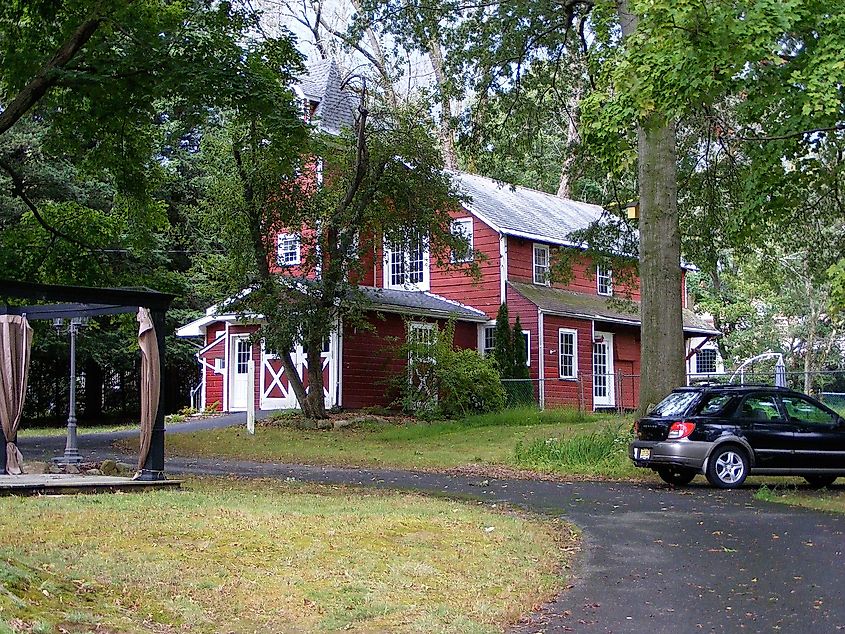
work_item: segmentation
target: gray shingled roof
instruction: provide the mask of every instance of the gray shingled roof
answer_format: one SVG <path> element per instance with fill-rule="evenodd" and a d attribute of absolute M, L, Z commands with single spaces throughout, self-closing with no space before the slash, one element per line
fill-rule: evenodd
<path fill-rule="evenodd" d="M 344 128 L 351 128 L 354 123 L 355 113 L 358 103 L 358 96 L 350 90 L 341 90 L 342 79 L 340 71 L 334 60 L 323 60 L 307 66 L 307 74 L 300 79 L 298 86 L 307 99 L 318 103 L 315 114 L 315 118 L 320 129 L 333 134 L 338 134 Z"/>
<path fill-rule="evenodd" d="M 523 296 L 543 310 L 556 315 L 577 317 L 639 326 L 641 322 L 639 313 L 640 303 L 631 301 L 613 301 L 609 298 L 579 293 L 521 282 L 508 282 L 508 284 Z M 688 309 L 683 309 L 684 331 L 689 334 L 702 335 L 719 335 L 722 334 L 701 317 Z"/>
<path fill-rule="evenodd" d="M 375 310 L 390 312 L 448 318 L 453 317 L 459 320 L 479 322 L 485 322 L 489 319 L 484 312 L 476 309 L 428 292 L 377 288 L 368 286 L 360 286 L 359 289 L 367 299 L 371 301 Z"/>
<path fill-rule="evenodd" d="M 554 195 L 524 187 L 502 184 L 492 179 L 463 172 L 453 172 L 454 177 L 464 194 L 472 197 L 465 206 L 502 233 L 512 235 L 568 245 L 574 244 L 568 235 L 573 231 L 585 228 L 591 223 L 601 218 L 603 211 L 601 206 L 560 198 Z"/>

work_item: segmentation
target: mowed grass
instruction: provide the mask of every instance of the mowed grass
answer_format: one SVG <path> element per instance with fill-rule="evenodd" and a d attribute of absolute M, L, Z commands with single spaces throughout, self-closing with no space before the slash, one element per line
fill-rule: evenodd
<path fill-rule="evenodd" d="M 0 553 L 0 632 L 216 633 L 225 632 L 497 632 L 562 586 L 566 552 L 574 548 L 575 536 L 568 525 L 493 512 L 483 506 L 417 496 L 277 482 L 207 479 L 190 481 L 184 491 L 124 495 L 0 498 Z"/>
<path fill-rule="evenodd" d="M 77 430 L 77 434 L 81 436 L 88 434 L 118 432 L 116 431 L 139 430 L 139 423 L 133 424 L 122 424 L 102 425 L 78 426 Z M 18 431 L 18 436 L 23 437 L 54 436 L 67 436 L 67 426 L 57 427 L 28 427 L 22 426 Z"/>
<path fill-rule="evenodd" d="M 839 513 L 845 513 L 845 479 L 839 479 L 831 487 L 818 490 L 813 490 L 797 484 L 777 486 L 762 485 L 755 495 L 757 499 L 824 511 Z"/>
<path fill-rule="evenodd" d="M 539 411 L 529 408 L 471 417 L 464 420 L 432 423 L 416 422 L 397 424 L 389 422 L 365 421 L 352 427 L 330 430 L 305 430 L 283 425 L 259 425 L 253 437 L 242 427 L 170 435 L 166 441 L 169 455 L 233 458 L 296 463 L 423 469 L 448 469 L 469 465 L 522 467 L 547 471 L 572 472 L 573 465 L 528 460 L 517 456 L 517 447 L 529 447 L 548 440 L 563 441 L 611 429 L 624 435 L 631 426 L 632 416 L 586 414 L 570 409 Z M 632 475 L 634 470 L 623 453 L 614 463 L 594 466 L 585 461 L 574 471 L 587 475 Z M 123 446 L 132 447 L 132 441 L 127 441 Z"/>

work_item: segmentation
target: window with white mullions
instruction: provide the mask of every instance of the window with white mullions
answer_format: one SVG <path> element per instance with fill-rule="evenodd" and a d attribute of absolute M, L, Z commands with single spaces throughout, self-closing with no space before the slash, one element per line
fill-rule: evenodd
<path fill-rule="evenodd" d="M 577 331 L 570 329 L 559 329 L 559 347 L 558 351 L 559 359 L 559 377 L 568 379 L 577 378 Z"/>
<path fill-rule="evenodd" d="M 251 358 L 251 344 L 249 340 L 245 339 L 240 339 L 237 341 L 236 354 L 236 373 L 241 374 L 246 374 L 248 371 L 249 362 Z"/>
<path fill-rule="evenodd" d="M 613 290 L 612 273 L 610 269 L 599 265 L 596 270 L 597 292 L 599 295 L 610 296 L 613 294 Z"/>
<path fill-rule="evenodd" d="M 385 240 L 384 247 L 384 287 L 389 288 L 403 288 L 412 287 L 416 290 L 429 290 L 429 255 L 426 240 L 422 238 L 413 238 L 406 240 Z"/>
<path fill-rule="evenodd" d="M 486 357 L 487 356 L 492 355 L 495 347 L 495 336 L 496 326 L 494 325 L 484 326 L 483 332 L 482 349 L 482 355 Z"/>
<path fill-rule="evenodd" d="M 713 348 L 704 348 L 696 351 L 696 373 L 705 374 L 709 374 L 716 373 L 717 369 L 717 350 Z"/>
<path fill-rule="evenodd" d="M 538 284 L 549 285 L 550 274 L 549 273 L 550 267 L 549 246 L 541 244 L 533 244 L 533 283 Z"/>
<path fill-rule="evenodd" d="M 474 247 L 473 240 L 473 222 L 472 218 L 463 218 L 452 221 L 451 229 L 452 235 L 462 238 L 467 241 L 467 246 L 465 251 L 453 251 L 451 257 L 453 263 L 468 262 L 473 260 Z"/>
<path fill-rule="evenodd" d="M 277 262 L 279 266 L 287 266 L 300 264 L 300 237 L 296 234 L 286 233 L 282 233 L 277 235 Z"/>

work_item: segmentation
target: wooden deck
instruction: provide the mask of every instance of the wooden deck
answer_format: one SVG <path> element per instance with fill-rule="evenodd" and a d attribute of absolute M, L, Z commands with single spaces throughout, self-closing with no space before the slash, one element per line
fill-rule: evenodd
<path fill-rule="evenodd" d="M 142 481 L 124 477 L 76 475 L 64 474 L 25 474 L 20 476 L 0 475 L 0 495 L 55 495 L 83 493 L 132 492 L 139 492 L 157 489 L 178 489 L 182 485 L 182 480 Z"/>

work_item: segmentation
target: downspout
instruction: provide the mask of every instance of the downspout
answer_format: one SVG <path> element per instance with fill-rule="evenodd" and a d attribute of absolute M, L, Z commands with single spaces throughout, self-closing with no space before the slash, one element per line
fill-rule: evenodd
<path fill-rule="evenodd" d="M 499 249 L 500 261 L 499 265 L 500 283 L 500 304 L 506 303 L 506 285 L 508 278 L 508 261 L 507 236 L 500 233 L 499 240 Z"/>
<path fill-rule="evenodd" d="M 224 371 L 223 390 L 223 412 L 229 412 L 229 400 L 230 366 L 230 332 L 229 334 L 230 324 L 227 320 L 224 324 L 225 341 L 224 356 L 224 363 L 225 367 Z"/>
<path fill-rule="evenodd" d="M 342 381 L 343 367 L 342 363 L 343 353 L 343 321 L 341 317 L 338 317 L 338 321 L 336 339 L 336 349 L 335 360 L 336 366 L 336 400 L 335 404 L 338 408 L 343 406 L 343 396 Z"/>
<path fill-rule="evenodd" d="M 538 366 L 539 398 L 539 405 L 541 410 L 545 410 L 545 375 L 544 368 L 545 344 L 543 311 L 538 306 L 538 345 L 536 346 L 538 350 Z"/>

